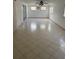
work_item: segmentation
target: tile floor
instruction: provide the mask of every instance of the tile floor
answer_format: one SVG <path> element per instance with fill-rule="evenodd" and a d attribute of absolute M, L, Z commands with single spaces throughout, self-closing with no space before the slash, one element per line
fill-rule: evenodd
<path fill-rule="evenodd" d="M 13 43 L 14 47 L 12 48 L 14 48 L 13 53 L 13 59 L 65 59 L 65 36 L 64 38 L 65 34 L 65 30 L 64 30 L 54 23 L 52 22 L 48 19 L 40 19 L 34 18 L 36 19 L 30 18 L 27 20 L 26 18 L 26 21 L 14 32 L 13 41 L 14 45 Z"/>

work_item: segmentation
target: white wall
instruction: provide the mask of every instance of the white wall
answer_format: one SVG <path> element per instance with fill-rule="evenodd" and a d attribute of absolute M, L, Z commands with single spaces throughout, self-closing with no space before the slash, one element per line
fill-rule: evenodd
<path fill-rule="evenodd" d="M 14 4 L 16 4 L 13 0 L 13 31 L 15 31 L 16 27 L 16 9 L 15 11 L 16 5 Z"/>
<path fill-rule="evenodd" d="M 63 16 L 59 17 L 61 16 L 54 16 L 54 14 L 51 20 L 60 26 L 65 29 L 65 17 Z"/>
<path fill-rule="evenodd" d="M 30 7 L 32 6 L 36 6 L 34 5 L 28 5 L 28 17 L 49 17 L 48 13 L 48 9 L 45 11 L 35 10 L 37 11 L 32 11 Z M 46 6 L 47 8 L 49 7 L 47 6 Z"/>
<path fill-rule="evenodd" d="M 50 14 L 53 15 L 49 17 L 50 19 L 59 25 L 63 28 L 65 29 L 65 17 L 63 16 L 64 14 L 65 2 L 65 0 L 58 0 L 54 2 L 53 5 L 49 6 L 52 7 L 53 7 L 53 13 Z"/>
<path fill-rule="evenodd" d="M 15 31 L 18 27 L 19 26 L 20 26 L 23 21 L 23 12 L 22 14 L 23 11 L 22 6 L 22 2 L 19 0 L 15 1 L 14 2 L 14 6 L 13 10 L 14 8 L 13 13 L 14 13 L 13 16 L 13 28 L 14 26 L 13 30 Z"/>

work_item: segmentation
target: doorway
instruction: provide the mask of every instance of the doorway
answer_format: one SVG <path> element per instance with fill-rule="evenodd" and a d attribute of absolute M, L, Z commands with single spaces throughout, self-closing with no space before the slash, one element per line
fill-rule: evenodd
<path fill-rule="evenodd" d="M 23 20 L 24 22 L 27 16 L 26 9 L 26 5 L 23 5 Z"/>

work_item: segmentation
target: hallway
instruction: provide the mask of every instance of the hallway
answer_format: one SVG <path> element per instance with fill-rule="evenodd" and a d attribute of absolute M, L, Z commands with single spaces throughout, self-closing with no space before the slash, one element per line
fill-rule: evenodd
<path fill-rule="evenodd" d="M 13 38 L 14 42 L 14 59 L 64 59 L 65 57 L 65 50 L 64 52 L 65 48 L 65 36 L 64 38 L 65 34 L 65 30 L 64 30 L 53 22 L 51 20 L 47 19 L 43 18 L 45 19 L 40 18 L 42 19 L 38 18 L 30 18 L 26 19 L 24 23 L 21 24 L 21 26 L 19 26 L 19 28 L 15 31 L 13 35 L 14 35 L 14 40 Z"/>

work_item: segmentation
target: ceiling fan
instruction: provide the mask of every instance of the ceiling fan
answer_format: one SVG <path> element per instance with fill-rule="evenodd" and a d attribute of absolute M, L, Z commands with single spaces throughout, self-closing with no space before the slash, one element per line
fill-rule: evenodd
<path fill-rule="evenodd" d="M 47 0 L 36 0 L 36 5 L 38 10 L 40 10 L 42 6 L 46 5 L 47 3 L 48 5 Z"/>
<path fill-rule="evenodd" d="M 41 1 L 36 0 L 36 4 L 40 6 L 42 6 L 48 4 L 47 1 L 48 0 L 39 0 Z"/>

